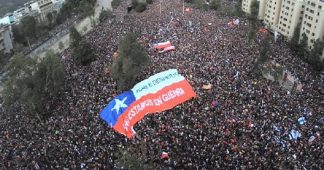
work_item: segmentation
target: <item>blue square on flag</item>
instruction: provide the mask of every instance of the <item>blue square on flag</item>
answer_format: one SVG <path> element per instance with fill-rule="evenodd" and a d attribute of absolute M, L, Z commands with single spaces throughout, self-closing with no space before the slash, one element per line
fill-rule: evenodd
<path fill-rule="evenodd" d="M 134 95 L 132 91 L 127 91 L 117 96 L 104 108 L 100 114 L 100 117 L 107 122 L 110 126 L 114 126 L 117 123 L 118 119 L 135 100 L 135 99 Z"/>

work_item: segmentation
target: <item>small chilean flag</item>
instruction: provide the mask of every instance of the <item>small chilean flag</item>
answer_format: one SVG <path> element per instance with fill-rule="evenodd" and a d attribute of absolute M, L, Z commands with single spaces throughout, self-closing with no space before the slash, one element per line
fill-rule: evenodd
<path fill-rule="evenodd" d="M 163 49 L 163 50 L 158 53 L 163 53 L 168 52 L 174 50 L 175 50 L 175 46 L 170 46 Z"/>
<path fill-rule="evenodd" d="M 184 11 L 187 12 L 191 12 L 192 10 L 192 8 L 188 8 L 190 7 L 187 8 L 186 7 Z"/>
<path fill-rule="evenodd" d="M 169 156 L 167 152 L 162 152 L 161 157 L 161 159 L 169 159 Z"/>
<path fill-rule="evenodd" d="M 165 42 L 159 43 L 154 45 L 154 48 L 159 50 L 162 49 L 172 46 L 170 42 L 171 41 L 167 41 Z"/>

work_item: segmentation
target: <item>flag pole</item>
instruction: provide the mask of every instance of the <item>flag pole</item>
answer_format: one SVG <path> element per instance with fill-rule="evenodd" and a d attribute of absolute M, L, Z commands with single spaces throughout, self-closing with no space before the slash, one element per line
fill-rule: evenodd
<path fill-rule="evenodd" d="M 183 1 L 183 16 L 184 14 L 184 0 Z"/>
<path fill-rule="evenodd" d="M 162 0 L 160 0 L 160 18 L 161 16 L 161 10 Z"/>

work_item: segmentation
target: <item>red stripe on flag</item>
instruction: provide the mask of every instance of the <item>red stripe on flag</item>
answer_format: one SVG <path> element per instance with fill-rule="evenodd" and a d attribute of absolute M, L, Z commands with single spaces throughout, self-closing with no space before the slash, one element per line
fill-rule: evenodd
<path fill-rule="evenodd" d="M 128 108 L 119 118 L 118 122 L 115 124 L 114 129 L 119 132 L 125 135 L 129 138 L 132 138 L 133 134 L 132 127 L 139 121 L 144 118 L 145 114 L 152 113 L 160 112 L 171 109 L 176 106 L 196 96 L 196 95 L 191 86 L 186 79 L 182 81 L 178 82 L 164 88 L 153 94 L 149 94 L 142 97 L 131 104 Z"/>
<path fill-rule="evenodd" d="M 172 46 L 170 42 L 168 40 L 167 42 L 159 43 L 158 44 L 153 47 L 157 49 L 162 49 Z"/>

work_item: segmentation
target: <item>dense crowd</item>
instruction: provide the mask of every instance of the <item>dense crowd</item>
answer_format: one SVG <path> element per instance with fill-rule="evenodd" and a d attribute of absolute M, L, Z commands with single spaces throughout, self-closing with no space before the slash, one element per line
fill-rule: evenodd
<path fill-rule="evenodd" d="M 272 51 L 271 60 L 282 65 L 296 76 L 303 85 L 302 90 L 289 92 L 277 83 L 255 75 L 253 68 L 259 54 L 261 35 L 256 36 L 255 41 L 249 42 L 247 38 L 249 27 L 247 20 L 240 18 L 240 24 L 236 27 L 229 27 L 226 23 L 235 18 L 221 17 L 214 11 L 203 11 L 195 9 L 183 15 L 181 2 L 174 0 L 163 1 L 160 14 L 160 3 L 149 5 L 147 10 L 142 13 L 132 12 L 120 23 L 106 21 L 85 36 L 95 50 L 96 60 L 88 66 L 75 65 L 70 48 L 62 52 L 62 58 L 66 71 L 64 92 L 60 101 L 56 101 L 52 112 L 54 116 L 50 117 L 46 122 L 40 123 L 26 115 L 23 108 L 17 106 L 5 111 L 0 107 L 0 169 L 112 169 L 117 168 L 117 161 L 120 157 L 119 151 L 130 153 L 149 162 L 153 162 L 156 169 L 250 169 L 254 168 L 267 169 L 320 169 L 324 167 L 323 129 L 324 119 L 324 96 L 318 91 L 323 85 L 324 77 L 314 73 L 308 65 L 293 55 L 284 41 L 270 42 Z M 140 81 L 154 74 L 168 69 L 175 68 L 186 77 L 197 93 L 197 97 L 167 111 L 157 114 L 148 115 L 134 127 L 138 137 L 130 141 L 112 129 L 99 118 L 99 113 L 113 97 L 122 92 L 116 89 L 116 82 L 111 78 L 109 69 L 119 41 L 126 32 L 137 33 L 151 60 L 150 65 L 137 80 Z M 169 40 L 177 47 L 175 51 L 159 54 L 150 48 L 153 43 Z M 163 161 L 160 157 L 162 152 L 169 153 L 169 160 Z M 211 84 L 212 88 L 208 90 L 201 89 L 204 84 Z"/>

